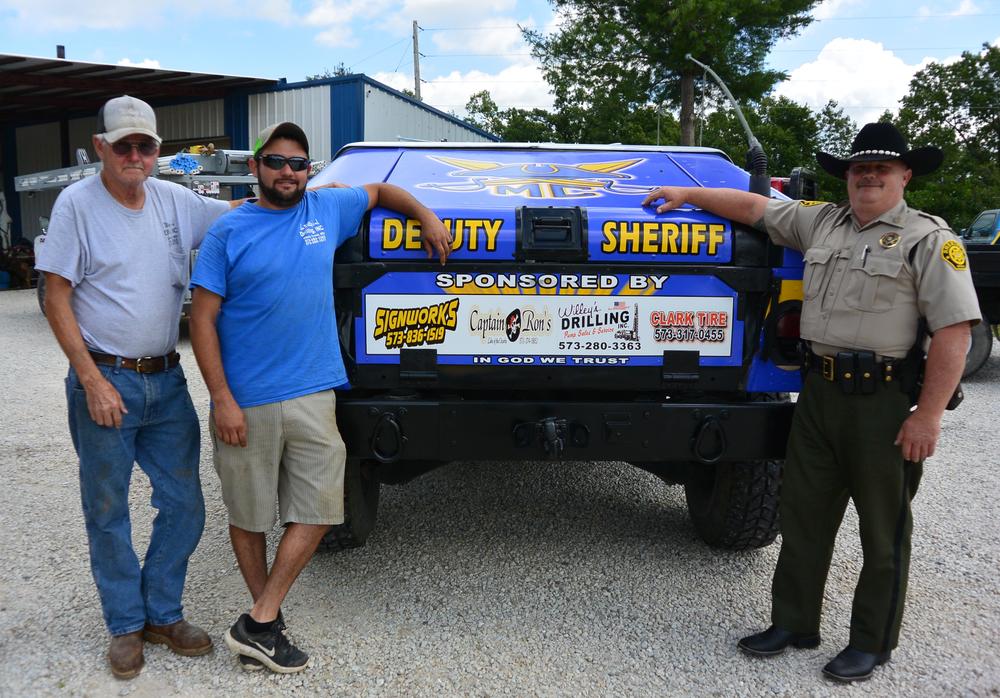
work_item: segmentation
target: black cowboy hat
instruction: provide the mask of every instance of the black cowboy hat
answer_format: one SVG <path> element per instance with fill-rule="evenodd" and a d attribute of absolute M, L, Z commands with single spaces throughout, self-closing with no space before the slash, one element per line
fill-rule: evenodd
<path fill-rule="evenodd" d="M 817 152 L 816 157 L 820 166 L 830 174 L 840 178 L 845 178 L 847 169 L 852 162 L 900 159 L 910 168 L 915 176 L 931 173 L 940 166 L 943 160 L 943 152 L 938 148 L 931 145 L 908 151 L 906 140 L 896 127 L 889 123 L 867 123 L 857 135 L 851 145 L 851 154 L 845 158 L 839 158 L 826 152 Z"/>

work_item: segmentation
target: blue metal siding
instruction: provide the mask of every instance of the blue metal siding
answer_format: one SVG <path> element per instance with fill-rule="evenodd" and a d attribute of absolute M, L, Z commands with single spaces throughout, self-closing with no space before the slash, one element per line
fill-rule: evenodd
<path fill-rule="evenodd" d="M 357 78 L 352 80 L 334 82 L 330 84 L 331 128 L 331 153 L 335 153 L 344 145 L 351 142 L 364 140 L 364 83 L 361 79 Z"/>
<path fill-rule="evenodd" d="M 249 115 L 248 96 L 244 94 L 230 94 L 224 98 L 224 114 L 223 118 L 224 134 L 230 137 L 232 149 L 241 150 L 246 150 L 250 148 L 249 137 Z"/>

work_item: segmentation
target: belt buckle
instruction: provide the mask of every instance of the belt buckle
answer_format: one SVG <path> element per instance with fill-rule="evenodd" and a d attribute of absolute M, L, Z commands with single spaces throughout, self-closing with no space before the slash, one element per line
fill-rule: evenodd
<path fill-rule="evenodd" d="M 828 381 L 833 382 L 835 378 L 835 366 L 834 357 L 830 356 L 822 356 L 822 377 Z"/>
<path fill-rule="evenodd" d="M 144 362 L 151 362 L 160 357 L 152 357 L 148 356 L 146 357 L 141 357 L 136 360 L 136 365 L 135 370 L 139 373 L 152 373 L 158 371 L 151 366 L 147 368 L 143 368 Z"/>

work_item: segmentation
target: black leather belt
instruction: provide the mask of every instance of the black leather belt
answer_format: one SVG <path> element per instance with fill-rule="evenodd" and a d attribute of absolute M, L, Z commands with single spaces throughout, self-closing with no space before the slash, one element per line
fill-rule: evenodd
<path fill-rule="evenodd" d="M 890 383 L 899 378 L 900 367 L 903 359 L 886 358 L 879 362 L 873 352 L 864 351 L 841 352 L 833 356 L 822 356 L 808 349 L 804 355 L 804 368 L 809 371 L 818 373 L 827 381 L 840 383 L 845 387 L 851 383 L 859 389 L 845 392 L 869 392 L 863 388 L 867 384 L 873 384 L 878 381 Z"/>
<path fill-rule="evenodd" d="M 161 372 L 178 365 L 180 361 L 180 353 L 173 351 L 163 356 L 132 358 L 122 358 L 107 354 L 90 351 L 90 355 L 96 364 L 118 366 L 144 374 Z"/>

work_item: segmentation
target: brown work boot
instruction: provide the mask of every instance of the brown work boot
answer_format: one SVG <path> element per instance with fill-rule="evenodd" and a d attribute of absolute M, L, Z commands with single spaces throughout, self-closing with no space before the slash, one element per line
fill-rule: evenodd
<path fill-rule="evenodd" d="M 108 654 L 109 663 L 114 676 L 120 679 L 131 679 L 139 674 L 144 664 L 143 649 L 143 632 L 142 630 L 112 637 Z"/>
<path fill-rule="evenodd" d="M 143 632 L 145 640 L 154 643 L 167 645 L 173 652 L 185 656 L 198 656 L 206 654 L 212 651 L 213 647 L 211 639 L 205 631 L 189 623 L 185 620 L 181 620 L 172 624 L 161 626 L 152 625 L 147 623 Z"/>

